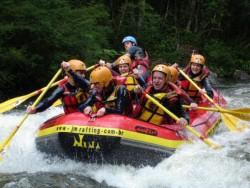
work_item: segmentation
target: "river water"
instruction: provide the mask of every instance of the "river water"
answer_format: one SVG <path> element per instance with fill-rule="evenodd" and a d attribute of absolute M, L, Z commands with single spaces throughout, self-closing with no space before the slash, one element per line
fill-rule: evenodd
<path fill-rule="evenodd" d="M 211 139 L 224 146 L 223 149 L 217 150 L 210 148 L 198 139 L 194 143 L 189 145 L 184 145 L 171 156 L 165 159 L 155 167 L 147 166 L 135 167 L 128 165 L 89 164 L 70 160 L 62 160 L 58 158 L 45 158 L 44 154 L 36 150 L 35 143 L 35 137 L 37 133 L 38 127 L 42 122 L 55 115 L 62 113 L 62 109 L 58 107 L 52 107 L 43 113 L 34 115 L 30 115 L 18 131 L 15 136 L 3 162 L 0 162 L 0 187 L 8 188 L 25 187 L 59 187 L 93 187 L 144 188 L 150 187 L 183 188 L 190 188 L 194 187 L 209 188 L 213 187 L 220 188 L 250 188 L 250 133 L 249 128 L 242 132 L 229 131 L 223 122 L 221 124 L 215 135 Z M 225 83 L 216 85 L 228 102 L 231 109 L 238 108 L 250 108 L 250 83 L 235 83 Z M 16 125 L 18 125 L 25 115 L 25 110 L 17 111 L 13 110 L 9 113 L 5 114 L 0 114 L 0 140 L 1 142 L 11 134 Z"/>

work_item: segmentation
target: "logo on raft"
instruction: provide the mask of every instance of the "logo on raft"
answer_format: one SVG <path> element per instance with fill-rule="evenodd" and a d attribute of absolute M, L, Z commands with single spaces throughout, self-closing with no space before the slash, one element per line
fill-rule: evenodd
<path fill-rule="evenodd" d="M 156 130 L 152 129 L 139 126 L 137 126 L 135 127 L 136 131 L 137 132 L 150 135 L 154 136 L 158 136 L 156 135 L 158 134 Z"/>
<path fill-rule="evenodd" d="M 78 138 L 74 137 L 74 140 L 73 147 L 79 147 L 88 149 L 92 149 L 99 150 L 101 149 L 100 144 L 99 142 L 93 141 L 84 141 L 84 135 L 78 135 Z"/>

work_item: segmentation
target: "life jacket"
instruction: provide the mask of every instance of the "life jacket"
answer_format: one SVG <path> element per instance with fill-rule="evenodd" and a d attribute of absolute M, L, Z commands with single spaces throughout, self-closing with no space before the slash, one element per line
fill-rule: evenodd
<path fill-rule="evenodd" d="M 105 102 L 105 107 L 110 107 L 108 108 L 116 107 L 117 95 L 117 91 L 119 90 L 120 86 L 119 84 L 118 87 L 117 85 L 112 93 Z"/>
<path fill-rule="evenodd" d="M 108 100 L 104 100 L 100 95 L 97 95 L 98 98 L 94 105 L 92 107 L 94 113 L 96 113 L 100 108 L 105 107 L 112 108 L 117 106 L 116 101 L 117 103 L 117 93 L 120 88 L 120 85 L 117 85 L 112 93 L 107 99 Z M 126 110 L 123 114 L 127 114 Z"/>
<path fill-rule="evenodd" d="M 67 75 L 66 77 L 59 82 L 58 86 L 61 87 L 68 82 L 68 78 L 69 79 Z"/>
<path fill-rule="evenodd" d="M 148 53 L 145 51 L 146 56 L 144 57 L 136 57 L 132 62 L 132 71 L 135 67 L 136 68 L 139 70 L 142 77 L 145 78 L 148 76 L 148 71 L 150 67 L 150 62 Z"/>
<path fill-rule="evenodd" d="M 169 84 L 170 88 L 176 91 L 178 95 L 181 99 L 182 103 L 185 104 L 190 105 L 193 101 L 183 89 L 182 90 L 180 83 L 181 85 L 181 81 L 179 84 L 178 82 L 178 80 L 176 84 L 175 84 L 171 82 L 169 82 Z M 177 85 L 178 84 L 180 85 Z"/>
<path fill-rule="evenodd" d="M 97 113 L 97 111 L 103 107 L 105 107 L 104 102 L 103 104 L 104 100 L 103 97 L 98 93 L 96 97 L 96 101 L 94 105 L 92 107 L 93 113 Z"/>
<path fill-rule="evenodd" d="M 146 100 L 146 102 L 142 107 L 142 109 L 139 116 L 139 119 L 156 125 L 160 125 L 164 122 L 162 121 L 167 121 L 167 123 L 171 124 L 174 122 L 173 118 L 172 118 L 168 116 L 166 118 L 165 112 L 151 101 L 152 100 Z M 170 107 L 172 106 L 179 100 L 178 95 L 178 88 L 176 92 L 176 90 L 170 90 L 169 92 L 165 93 L 158 93 L 153 95 L 154 98 L 160 103 L 161 103 L 166 100 L 168 100 L 168 107 Z M 153 86 L 146 88 L 146 93 L 150 93 L 152 90 Z M 145 98 L 145 94 L 143 97 L 142 95 L 142 100 L 146 99 Z"/>
<path fill-rule="evenodd" d="M 66 84 L 63 84 L 62 87 L 64 87 L 64 91 L 62 99 L 63 103 L 63 106 L 65 114 L 73 113 L 78 111 L 78 108 L 79 104 L 83 103 L 87 98 L 88 97 L 86 93 L 80 90 L 75 92 L 70 92 Z"/>
<path fill-rule="evenodd" d="M 181 85 L 182 89 L 183 89 L 187 92 L 188 96 L 197 101 L 200 101 L 201 100 L 201 96 L 198 89 L 191 83 L 186 79 L 185 79 L 181 81 Z M 201 83 L 204 78 L 208 76 L 207 75 L 205 71 L 203 71 L 200 75 L 194 78 L 191 79 L 197 84 L 195 85 L 197 85 L 201 88 L 203 88 L 203 85 Z M 191 72 L 190 68 L 189 68 L 185 70 L 185 73 L 190 77 Z"/>
<path fill-rule="evenodd" d="M 137 57 L 133 60 L 132 65 L 132 69 L 136 68 L 139 66 L 137 65 L 142 65 L 146 67 L 148 70 L 150 66 L 150 62 L 148 53 L 145 51 L 145 55 L 147 56 L 143 57 Z"/>
<path fill-rule="evenodd" d="M 133 90 L 134 88 L 138 83 L 137 79 L 133 76 L 130 76 L 132 75 L 126 77 L 122 76 L 115 76 L 114 78 L 116 86 L 117 85 L 125 85 L 129 92 Z"/>

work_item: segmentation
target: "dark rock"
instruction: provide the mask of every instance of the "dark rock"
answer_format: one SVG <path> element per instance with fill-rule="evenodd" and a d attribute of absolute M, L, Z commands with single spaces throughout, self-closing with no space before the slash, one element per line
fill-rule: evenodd
<path fill-rule="evenodd" d="M 234 74 L 234 78 L 238 80 L 245 80 L 250 79 L 250 75 L 245 71 L 240 70 L 236 70 Z"/>
<path fill-rule="evenodd" d="M 210 71 L 210 73 L 209 77 L 208 77 L 211 83 L 211 84 L 215 84 L 219 82 L 217 73 Z"/>

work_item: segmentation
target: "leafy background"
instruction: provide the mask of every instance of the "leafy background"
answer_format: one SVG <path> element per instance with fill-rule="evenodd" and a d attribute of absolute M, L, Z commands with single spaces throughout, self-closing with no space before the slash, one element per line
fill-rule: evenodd
<path fill-rule="evenodd" d="M 208 67 L 222 77 L 232 77 L 236 69 L 244 70 L 250 73 L 250 2 L 246 0 L 179 0 L 136 0 L 132 1 L 126 0 L 91 0 L 87 1 L 81 0 L 1 0 L 0 29 L 0 90 L 1 100 L 20 94 L 25 94 L 46 85 L 59 68 L 62 61 L 76 58 L 82 60 L 89 66 L 95 64 L 101 59 L 112 62 L 125 51 L 121 43 L 124 36 L 131 35 L 136 37 L 140 46 L 149 52 L 152 66 L 160 62 L 172 64 L 177 63 L 182 66 L 187 65 L 193 48 L 205 56 Z"/>

